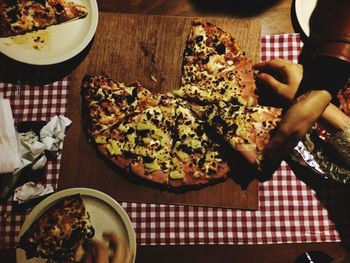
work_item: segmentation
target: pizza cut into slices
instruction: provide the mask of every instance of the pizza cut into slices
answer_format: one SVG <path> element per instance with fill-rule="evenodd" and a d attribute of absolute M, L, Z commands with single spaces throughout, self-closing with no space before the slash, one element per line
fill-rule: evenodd
<path fill-rule="evenodd" d="M 266 146 L 270 139 L 271 133 L 277 126 L 281 119 L 282 113 L 282 109 L 268 106 L 250 106 L 234 105 L 229 103 L 221 102 L 217 104 L 202 106 L 193 106 L 192 108 L 201 118 L 205 119 L 210 126 L 230 144 L 233 149 L 237 151 L 250 163 L 260 170 L 262 164 L 264 147 Z"/>
<path fill-rule="evenodd" d="M 115 124 L 105 125 L 105 129 L 98 129 L 97 123 L 89 132 L 99 151 L 118 166 L 152 182 L 168 185 L 175 187 L 187 185 L 199 185 L 225 178 L 229 169 L 227 164 L 221 156 L 218 150 L 219 146 L 212 143 L 205 133 L 203 123 L 194 116 L 186 106 L 186 102 L 169 94 L 155 94 L 152 98 L 152 103 L 142 104 L 147 106 L 132 111 L 128 108 L 131 104 L 119 104 L 114 100 L 110 99 L 110 104 L 101 105 L 103 111 L 105 105 L 121 108 L 120 111 L 130 113 L 125 115 L 122 121 Z M 88 112 L 89 117 L 94 119 L 94 112 Z"/>
<path fill-rule="evenodd" d="M 233 104 L 253 106 L 257 104 L 257 97 L 255 94 L 256 87 L 252 67 L 252 62 L 246 58 L 232 36 L 215 25 L 197 19 L 193 21 L 191 29 L 186 45 L 183 56 L 182 75 L 180 88 L 173 93 L 178 96 L 200 102 L 208 103 L 222 101 L 232 102 Z"/>
<path fill-rule="evenodd" d="M 87 241 L 93 237 L 95 232 L 90 220 L 90 215 L 86 210 L 82 200 L 79 194 L 66 197 L 55 204 L 41 214 L 21 237 L 19 242 L 18 247 L 25 250 L 27 259 L 35 257 L 40 257 L 48 260 L 48 262 L 63 262 L 67 263 L 80 262 L 84 255 Z"/>
<path fill-rule="evenodd" d="M 157 100 L 153 96 L 150 91 L 146 89 L 136 82 L 128 85 L 116 82 L 108 77 L 98 76 L 85 76 L 82 85 L 82 91 L 84 110 L 88 112 L 88 118 L 85 120 L 90 132 L 99 132 L 108 128 L 113 125 L 117 125 L 122 122 L 125 118 L 131 114 L 139 113 L 146 108 L 157 104 Z"/>
<path fill-rule="evenodd" d="M 40 29 L 44 29 L 50 26 L 85 17 L 88 13 L 86 7 L 72 1 L 64 0 L 4 0 L 0 2 L 0 37 L 7 37 L 22 34 Z"/>

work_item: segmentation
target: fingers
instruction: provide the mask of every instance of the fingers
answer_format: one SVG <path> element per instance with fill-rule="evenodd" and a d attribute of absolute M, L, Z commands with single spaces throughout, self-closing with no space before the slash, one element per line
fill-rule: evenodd
<path fill-rule="evenodd" d="M 272 76 L 266 73 L 259 73 L 257 76 L 261 81 L 263 84 L 273 89 L 273 90 L 277 90 L 279 86 L 284 85 Z"/>
<path fill-rule="evenodd" d="M 289 87 L 289 86 L 282 83 L 272 76 L 266 73 L 259 73 L 257 76 L 263 85 L 269 89 L 283 99 L 283 102 L 289 104 L 292 102 L 294 95 L 294 90 Z"/>
<path fill-rule="evenodd" d="M 89 246 L 86 254 L 84 263 L 128 263 L 132 262 L 133 255 L 130 251 L 128 246 L 119 236 L 112 232 L 103 232 L 103 238 L 108 241 L 108 248 L 105 243 L 99 241 L 94 239 L 89 241 Z M 109 250 L 110 251 L 112 255 L 109 254 Z"/>
<path fill-rule="evenodd" d="M 286 70 L 287 66 L 288 66 L 294 63 L 291 63 L 290 61 L 278 58 L 273 60 L 258 63 L 254 65 L 253 64 L 253 69 L 266 72 L 271 72 L 284 73 Z"/>
<path fill-rule="evenodd" d="M 283 103 L 291 103 L 299 86 L 302 76 L 302 66 L 298 65 L 286 60 L 280 59 L 276 59 L 274 60 L 268 61 L 260 63 L 254 65 L 253 68 L 260 71 L 257 77 L 261 81 L 263 85 L 271 90 L 284 100 Z"/>
<path fill-rule="evenodd" d="M 85 260 L 82 261 L 85 263 L 93 263 L 93 258 L 92 253 L 90 247 L 89 248 L 86 252 L 85 256 Z"/>
<path fill-rule="evenodd" d="M 119 236 L 112 232 L 104 232 L 103 234 L 103 238 L 110 242 L 110 246 L 114 249 L 114 253 L 111 259 L 111 263 L 130 263 L 132 259 L 132 255 L 129 250 L 128 245 L 123 242 Z"/>
<path fill-rule="evenodd" d="M 101 242 L 94 239 L 89 241 L 89 252 L 87 256 L 86 262 L 103 263 L 109 262 L 108 255 L 108 251 L 106 246 Z"/>

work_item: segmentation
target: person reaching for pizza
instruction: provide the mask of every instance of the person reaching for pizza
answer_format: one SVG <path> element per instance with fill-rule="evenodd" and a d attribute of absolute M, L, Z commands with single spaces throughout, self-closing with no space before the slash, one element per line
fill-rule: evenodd
<path fill-rule="evenodd" d="M 311 128 L 328 106 L 332 98 L 341 88 L 345 86 L 350 76 L 350 20 L 348 15 L 350 11 L 350 1 L 344 1 L 338 5 L 333 13 L 328 24 L 325 28 L 322 39 L 317 46 L 314 51 L 313 57 L 309 64 L 305 65 L 304 71 L 300 65 L 295 65 L 285 61 L 277 60 L 255 64 L 253 68 L 260 71 L 257 77 L 265 84 L 283 97 L 294 102 L 284 115 L 274 135 L 265 149 L 264 164 L 265 162 L 265 170 L 271 172 L 277 168 L 280 162 L 295 146 Z"/>
<path fill-rule="evenodd" d="M 104 240 L 106 240 L 108 244 L 108 248 L 105 243 L 95 239 L 90 240 L 89 243 L 88 251 L 87 251 L 84 263 L 128 263 L 132 262 L 132 258 L 133 256 L 128 247 L 123 244 L 118 235 L 113 232 L 104 232 L 103 235 Z"/>
<path fill-rule="evenodd" d="M 258 76 L 263 85 L 275 93 L 286 106 L 291 106 L 294 98 L 297 93 L 300 83 L 303 77 L 303 67 L 301 64 L 297 64 L 293 63 L 288 60 L 278 58 L 273 60 L 268 61 L 256 64 L 255 67 L 260 69 L 261 71 Z M 329 124 L 338 130 L 345 130 L 350 128 L 350 117 L 337 108 L 334 104 L 330 103 L 325 109 L 320 117 Z M 273 75 L 266 73 L 267 71 L 275 73 Z"/>

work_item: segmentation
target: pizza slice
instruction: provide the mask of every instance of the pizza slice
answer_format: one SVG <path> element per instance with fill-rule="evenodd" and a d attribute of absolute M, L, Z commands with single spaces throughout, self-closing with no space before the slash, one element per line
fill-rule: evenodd
<path fill-rule="evenodd" d="M 153 106 L 143 110 L 141 113 L 129 116 L 122 122 L 118 125 L 113 126 L 96 136 L 95 141 L 99 150 L 121 168 L 131 171 L 139 176 L 154 182 L 165 184 L 167 183 L 172 164 L 171 163 L 171 153 L 172 139 L 170 131 L 163 126 L 163 116 L 159 106 Z"/>
<path fill-rule="evenodd" d="M 87 242 L 90 239 L 94 236 L 94 229 L 91 223 L 89 214 L 86 210 L 82 200 L 79 194 L 66 197 L 55 204 L 43 213 L 29 228 L 21 237 L 19 242 L 18 247 L 25 250 L 27 259 L 35 257 L 40 257 L 48 260 L 48 262 L 80 262 L 84 255 Z"/>
<path fill-rule="evenodd" d="M 225 101 L 235 104 L 252 106 L 257 104 L 257 97 L 255 94 L 256 87 L 252 67 L 252 62 L 245 57 L 232 36 L 215 25 L 197 19 L 193 21 L 191 29 L 186 45 L 183 56 L 182 75 L 180 88 L 173 93 L 178 96 L 200 102 L 208 103 L 212 102 Z"/>
<path fill-rule="evenodd" d="M 179 184 L 179 182 L 186 185 L 199 184 L 204 184 L 209 182 L 226 178 L 226 175 L 229 170 L 228 164 L 224 160 L 220 152 L 218 144 L 213 142 L 207 135 L 206 132 L 204 122 L 197 118 L 190 109 L 190 107 L 186 101 L 167 95 L 167 98 L 161 98 L 161 108 L 168 123 L 170 123 L 173 134 L 174 141 L 173 144 L 173 151 L 177 157 L 173 159 L 174 167 L 174 171 L 169 178 L 177 179 L 181 179 L 173 182 Z M 173 112 L 173 116 L 168 114 Z"/>
<path fill-rule="evenodd" d="M 40 29 L 44 29 L 49 26 L 56 25 L 68 21 L 85 17 L 87 14 L 87 8 L 84 6 L 71 1 L 61 0 L 5 0 L 0 2 L 0 37 L 7 37 L 22 34 Z"/>
<path fill-rule="evenodd" d="M 273 131 L 280 121 L 282 113 L 282 109 L 268 106 L 256 106 L 252 107 L 248 106 L 234 105 L 229 103 L 219 102 L 221 103 L 204 106 L 192 106 L 193 110 L 202 118 L 206 120 L 210 126 L 230 144 L 234 150 L 238 151 L 249 163 L 253 164 L 256 168 L 261 169 L 264 148 L 270 139 L 271 133 Z"/>
<path fill-rule="evenodd" d="M 107 77 L 99 76 L 85 76 L 82 85 L 82 91 L 84 110 L 88 112 L 88 116 L 85 120 L 89 130 L 97 133 L 108 128 L 113 125 L 117 125 L 123 121 L 128 116 L 132 114 L 139 113 L 144 109 L 150 106 L 157 104 L 157 100 L 153 96 L 150 91 L 144 88 L 137 82 L 127 85 L 123 83 L 119 83 Z"/>

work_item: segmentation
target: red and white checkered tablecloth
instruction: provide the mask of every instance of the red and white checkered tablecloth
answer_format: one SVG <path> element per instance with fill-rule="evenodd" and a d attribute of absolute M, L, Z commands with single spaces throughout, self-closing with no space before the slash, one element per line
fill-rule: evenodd
<path fill-rule="evenodd" d="M 349 229 L 349 212 L 345 191 L 334 191 L 330 189 L 324 193 L 316 192 L 296 177 L 288 165 L 284 161 L 280 168 L 276 171 L 271 180 L 259 184 L 259 209 L 254 211 L 188 206 L 148 204 L 124 202 L 121 203 L 129 215 L 134 225 L 138 244 L 143 245 L 200 244 L 264 244 L 287 243 L 326 242 L 340 241 L 340 237 L 331 218 L 337 217 L 337 227 L 344 229 Z M 43 89 L 27 86 L 28 94 L 24 96 L 19 109 L 14 108 L 15 116 L 20 115 L 22 119 L 46 119 L 55 114 L 64 114 L 66 109 L 67 87 L 69 83 L 67 79 L 63 81 L 56 83 L 49 89 Z M 288 59 L 296 63 L 302 44 L 297 34 L 286 34 L 280 35 L 266 36 L 262 38 L 262 60 L 267 60 L 279 57 Z M 24 215 L 17 215 L 11 212 L 11 200 L 4 205 L 0 206 L 0 247 L 10 247 L 14 246 L 21 225 L 24 219 Z M 52 184 L 56 186 L 59 169 L 59 160 L 50 166 L 47 172 Z M 5 93 L 5 97 L 13 97 L 14 87 L 0 84 L 0 92 Z M 350 239 L 350 235 L 342 236 L 342 239 Z M 44 102 L 41 96 L 45 96 L 46 100 L 45 104 Z M 327 203 L 327 209 L 323 206 Z"/>
<path fill-rule="evenodd" d="M 56 115 L 65 115 L 67 111 L 67 99 L 70 82 L 69 76 L 64 79 L 45 86 L 29 85 L 19 85 L 4 83 L 0 83 L 0 93 L 5 98 L 10 99 L 11 107 L 14 119 L 18 121 L 48 121 Z M 30 211 L 19 213 L 12 211 L 14 200 L 13 202 L 10 197 L 9 201 L 3 202 L 0 203 L 0 248 L 13 247 L 17 239 L 20 228 L 24 221 L 25 217 Z M 57 189 L 58 179 L 60 168 L 60 161 L 61 157 L 60 156 L 55 160 L 49 161 L 45 167 L 46 179 L 43 183 L 47 185 L 52 185 L 54 189 Z"/>

